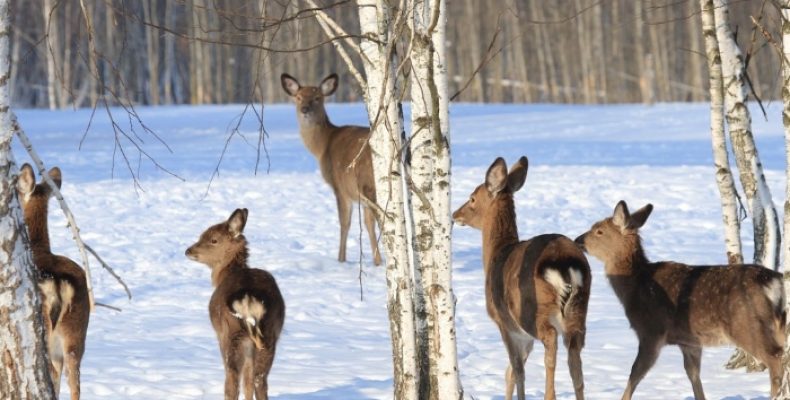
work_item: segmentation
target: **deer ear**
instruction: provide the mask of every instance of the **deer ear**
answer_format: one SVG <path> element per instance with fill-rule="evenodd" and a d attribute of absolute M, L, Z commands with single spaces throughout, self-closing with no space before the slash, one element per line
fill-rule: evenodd
<path fill-rule="evenodd" d="M 337 88 L 338 84 L 338 76 L 336 73 L 332 73 L 322 81 L 320 85 L 321 91 L 323 96 L 329 96 L 333 94 Z"/>
<path fill-rule="evenodd" d="M 235 238 L 241 235 L 246 224 L 248 214 L 248 210 L 245 208 L 237 209 L 232 213 L 227 222 L 229 231 L 233 236 Z"/>
<path fill-rule="evenodd" d="M 527 177 L 528 165 L 528 159 L 523 155 L 517 162 L 517 163 L 512 166 L 508 175 L 508 186 L 510 190 L 514 193 L 521 189 Z"/>
<path fill-rule="evenodd" d="M 624 200 L 620 200 L 615 207 L 614 212 L 612 218 L 612 222 L 618 227 L 622 230 L 623 229 L 627 228 L 630 217 L 629 210 Z"/>
<path fill-rule="evenodd" d="M 503 158 L 498 157 L 489 168 L 486 174 L 485 184 L 487 189 L 490 193 L 495 195 L 501 191 L 507 186 L 508 180 L 507 169 L 506 164 Z"/>
<path fill-rule="evenodd" d="M 648 203 L 648 204 L 631 214 L 628 224 L 628 229 L 638 229 L 642 227 L 648 218 L 651 213 L 653 209 L 653 205 Z"/>
<path fill-rule="evenodd" d="M 20 169 L 20 172 L 17 181 L 17 189 L 19 193 L 26 194 L 31 193 L 35 188 L 35 175 L 33 169 L 30 164 L 24 163 Z"/>
<path fill-rule="evenodd" d="M 281 83 L 284 90 L 287 94 L 293 97 L 301 87 L 301 86 L 297 80 L 291 76 L 285 73 L 281 74 Z"/>
<path fill-rule="evenodd" d="M 61 187 L 62 181 L 62 176 L 61 171 L 58 167 L 54 167 L 50 169 L 48 173 L 50 177 L 54 182 L 58 189 L 62 188 Z"/>

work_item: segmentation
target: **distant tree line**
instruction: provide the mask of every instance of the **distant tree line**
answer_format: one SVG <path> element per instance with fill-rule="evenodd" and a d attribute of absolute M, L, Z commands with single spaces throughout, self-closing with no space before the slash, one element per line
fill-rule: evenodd
<path fill-rule="evenodd" d="M 13 68 L 10 79 L 15 107 L 87 107 L 102 96 L 117 104 L 186 104 L 268 102 L 289 101 L 280 86 L 279 75 L 285 71 L 306 83 L 315 83 L 333 70 L 340 74 L 342 83 L 335 97 L 340 101 L 361 101 L 361 93 L 333 46 L 332 40 L 360 40 L 356 0 L 327 0 L 317 2 L 351 37 L 329 39 L 319 25 L 312 9 L 302 0 L 12 0 L 11 54 Z M 572 103 L 698 101 L 707 100 L 707 75 L 698 0 L 458 0 L 448 2 L 447 46 L 450 94 L 464 89 L 455 100 L 471 102 L 547 102 Z M 737 40 L 748 56 L 749 78 L 758 96 L 778 99 L 779 60 L 761 34 L 754 32 L 753 16 L 780 38 L 777 11 L 760 0 L 733 0 L 729 6 L 738 31 Z"/>

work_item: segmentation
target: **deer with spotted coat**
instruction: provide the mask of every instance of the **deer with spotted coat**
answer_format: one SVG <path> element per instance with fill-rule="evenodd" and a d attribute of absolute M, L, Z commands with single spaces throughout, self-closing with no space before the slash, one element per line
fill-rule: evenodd
<path fill-rule="evenodd" d="M 702 347 L 734 344 L 751 354 L 768 366 L 772 398 L 778 393 L 782 377 L 782 359 L 785 340 L 786 310 L 783 278 L 781 274 L 758 265 L 691 266 L 671 261 L 649 262 L 642 247 L 639 231 L 654 208 L 650 203 L 631 214 L 624 200 L 615 206 L 613 215 L 593 224 L 590 230 L 577 238 L 576 242 L 590 254 L 603 262 L 606 275 L 639 341 L 638 351 L 622 399 L 631 399 L 636 387 L 658 358 L 661 348 L 666 345 L 678 345 L 683 355 L 685 369 L 696 400 L 705 399 L 700 377 Z"/>
<path fill-rule="evenodd" d="M 284 90 L 295 102 L 301 138 L 308 151 L 316 158 L 323 178 L 333 190 L 336 200 L 340 226 L 340 238 L 338 261 L 346 262 L 346 244 L 351 223 L 353 202 L 360 202 L 364 211 L 364 220 L 369 238 L 375 266 L 381 264 L 375 229 L 377 223 L 375 211 L 369 207 L 376 202 L 376 191 L 369 143 L 370 131 L 368 127 L 346 125 L 336 126 L 330 122 L 324 104 L 324 99 L 334 93 L 338 85 L 338 76 L 333 73 L 324 79 L 319 86 L 301 86 L 297 80 L 288 74 L 281 74 L 281 83 Z"/>
<path fill-rule="evenodd" d="M 225 400 L 236 400 L 239 396 L 239 384 L 242 379 L 245 399 L 252 400 L 254 395 L 257 400 L 268 400 L 268 377 L 275 355 L 276 345 L 284 324 L 285 304 L 278 286 L 273 276 L 267 271 L 248 267 L 248 252 L 247 241 L 243 234 L 248 214 L 247 209 L 236 209 L 226 221 L 212 226 L 202 233 L 198 241 L 187 249 L 185 254 L 189 259 L 210 266 L 212 283 L 215 288 L 209 303 L 209 315 L 218 339 L 226 374 L 225 387 Z"/>
<path fill-rule="evenodd" d="M 72 400 L 78 400 L 81 394 L 80 381 L 80 367 L 84 352 L 90 313 L 90 304 L 85 271 L 77 264 L 66 257 L 52 253 L 48 231 L 48 204 L 53 191 L 45 181 L 37 184 L 33 168 L 27 163 L 21 167 L 17 183 L 17 193 L 22 206 L 33 258 L 38 274 L 37 282 L 42 299 L 42 311 L 50 365 L 50 374 L 56 395 L 60 392 L 61 376 L 65 369 Z M 60 168 L 54 167 L 47 173 L 59 189 L 62 181 Z"/>
<path fill-rule="evenodd" d="M 562 335 L 564 344 L 568 350 L 568 363 L 576 398 L 584 399 L 584 389 L 581 354 L 585 339 L 587 307 L 590 293 L 591 277 L 589 265 L 583 253 L 571 239 L 559 234 L 544 234 L 519 242 L 515 216 L 514 193 L 522 187 L 527 177 L 528 162 L 526 157 L 522 157 L 508 172 L 504 159 L 498 157 L 487 171 L 484 183 L 475 189 L 466 203 L 453 213 L 455 223 L 470 226 L 482 231 L 483 238 L 482 253 L 485 277 L 486 306 L 488 314 L 498 326 L 509 357 L 506 373 L 505 399 L 510 400 L 515 386 L 519 400 L 525 400 L 524 365 L 533 347 L 535 337 L 545 346 L 545 399 L 555 399 L 554 378 L 557 354 L 557 336 Z"/>

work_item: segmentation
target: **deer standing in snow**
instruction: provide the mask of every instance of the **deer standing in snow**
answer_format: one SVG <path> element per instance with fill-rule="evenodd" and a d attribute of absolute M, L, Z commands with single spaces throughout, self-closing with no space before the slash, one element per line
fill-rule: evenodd
<path fill-rule="evenodd" d="M 627 317 L 639 341 L 639 347 L 622 399 L 630 399 L 638 384 L 653 365 L 664 345 L 678 345 L 683 355 L 685 369 L 692 386 L 695 400 L 705 399 L 699 373 L 703 346 L 734 344 L 751 354 L 768 366 L 772 397 L 778 393 L 782 376 L 782 358 L 785 339 L 786 310 L 783 277 L 779 273 L 757 265 L 693 266 L 669 261 L 651 263 L 645 256 L 639 232 L 654 207 L 649 204 L 631 214 L 625 202 L 621 201 L 616 205 L 613 215 L 592 225 L 590 230 L 577 238 L 576 242 L 589 253 L 603 262 L 606 274 L 614 291 L 624 308 Z"/>
<path fill-rule="evenodd" d="M 498 326 L 509 357 L 506 378 L 505 399 L 511 400 L 515 384 L 519 400 L 525 400 L 524 381 L 524 365 L 532 349 L 535 337 L 545 346 L 545 399 L 555 399 L 554 378 L 557 349 L 557 337 L 560 333 L 568 350 L 568 363 L 577 399 L 584 399 L 581 351 L 584 345 L 587 307 L 590 293 L 591 275 L 588 263 L 582 251 L 567 237 L 557 234 L 547 234 L 536 236 L 526 241 L 519 241 L 515 216 L 514 193 L 522 187 L 527 176 L 528 160 L 522 157 L 508 172 L 504 160 L 498 157 L 487 171 L 484 183 L 476 188 L 466 203 L 453 213 L 454 222 L 481 230 L 483 237 L 483 256 L 487 312 Z"/>
<path fill-rule="evenodd" d="M 56 394 L 60 392 L 60 381 L 64 366 L 72 400 L 78 400 L 81 394 L 80 385 L 80 366 L 84 352 L 90 313 L 90 307 L 85 271 L 69 258 L 51 253 L 48 229 L 48 204 L 53 191 L 45 181 L 37 185 L 33 168 L 28 164 L 23 164 L 17 182 L 17 193 L 22 206 L 34 263 L 38 272 L 38 284 L 42 298 L 42 310 L 50 364 L 50 374 Z M 60 168 L 54 167 L 48 173 L 59 189 L 62 181 Z"/>
<path fill-rule="evenodd" d="M 285 304 L 274 277 L 267 271 L 247 267 L 248 254 L 247 241 L 243 234 L 248 214 L 247 209 L 236 209 L 226 221 L 212 226 L 202 233 L 198 241 L 187 249 L 185 254 L 189 259 L 205 264 L 211 268 L 212 283 L 215 288 L 209 303 L 210 319 L 217 335 L 226 373 L 225 388 L 225 400 L 236 400 L 239 396 L 239 383 L 242 379 L 245 399 L 252 400 L 254 395 L 257 400 L 268 400 L 268 375 L 274 361 L 276 345 L 284 323 L 285 313 Z"/>
<path fill-rule="evenodd" d="M 308 151 L 317 159 L 322 176 L 332 189 L 336 198 L 340 227 L 340 240 L 338 261 L 346 262 L 346 244 L 351 221 L 353 202 L 361 202 L 364 210 L 364 220 L 369 238 L 375 266 L 382 264 L 375 233 L 376 217 L 369 204 L 375 204 L 376 196 L 372 162 L 368 141 L 370 134 L 369 128 L 360 126 L 336 126 L 331 123 L 325 109 L 324 99 L 334 93 L 338 84 L 338 76 L 333 73 L 324 79 L 318 87 L 310 86 L 301 86 L 296 79 L 287 74 L 281 74 L 281 83 L 286 93 L 294 99 L 297 111 L 297 118 L 300 128 L 300 135 Z"/>

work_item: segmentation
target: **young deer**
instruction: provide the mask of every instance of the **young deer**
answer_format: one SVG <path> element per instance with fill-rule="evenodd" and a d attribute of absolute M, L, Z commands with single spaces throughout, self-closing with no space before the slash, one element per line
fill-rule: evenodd
<path fill-rule="evenodd" d="M 296 79 L 287 74 L 281 74 L 281 83 L 286 93 L 293 97 L 297 110 L 297 118 L 302 139 L 309 152 L 317 159 L 322 176 L 332 189 L 336 198 L 340 227 L 340 243 L 338 257 L 339 262 L 346 262 L 346 244 L 351 221 L 353 202 L 361 202 L 364 210 L 364 220 L 368 233 L 375 266 L 382 264 L 375 233 L 376 219 L 374 212 L 361 197 L 373 203 L 377 202 L 370 149 L 367 143 L 370 134 L 369 127 L 353 126 L 335 126 L 329 120 L 324 105 L 324 98 L 333 94 L 337 88 L 339 78 L 333 73 L 324 79 L 319 87 L 309 86 L 301 86 Z"/>
<path fill-rule="evenodd" d="M 732 343 L 753 355 L 769 367 L 772 397 L 777 394 L 781 381 L 786 318 L 784 286 L 781 274 L 757 265 L 693 266 L 669 261 L 650 263 L 645 256 L 638 231 L 645 223 L 652 210 L 650 203 L 630 215 L 625 202 L 619 201 L 612 216 L 594 224 L 590 230 L 577 238 L 576 242 L 589 253 L 603 262 L 606 274 L 639 341 L 639 347 L 622 399 L 630 399 L 637 385 L 654 363 L 664 345 L 678 345 L 683 355 L 685 369 L 692 386 L 695 399 L 705 399 L 699 375 L 702 347 Z"/>
<path fill-rule="evenodd" d="M 85 273 L 81 267 L 69 259 L 51 252 L 48 230 L 48 203 L 52 193 L 50 186 L 44 182 L 36 184 L 33 168 L 28 164 L 23 164 L 17 182 L 18 197 L 22 205 L 34 262 L 38 272 L 38 284 L 42 297 L 42 311 L 50 361 L 50 373 L 56 395 L 60 389 L 60 381 L 64 363 L 72 400 L 80 399 L 80 366 L 84 351 L 90 312 L 90 307 Z M 59 189 L 61 185 L 61 171 L 55 166 L 48 173 Z"/>
<path fill-rule="evenodd" d="M 517 231 L 513 194 L 522 187 L 527 175 L 528 162 L 525 156 L 508 172 L 503 158 L 497 158 L 486 173 L 485 183 L 478 186 L 465 204 L 452 214 L 455 222 L 481 230 L 483 237 L 482 253 L 484 266 L 487 312 L 498 326 L 509 357 L 509 364 L 507 368 L 505 398 L 511 400 L 515 383 L 519 400 L 525 399 L 524 384 L 524 365 L 532 349 L 535 337 L 545 346 L 545 368 L 546 372 L 545 399 L 555 399 L 554 378 L 557 349 L 557 334 L 561 334 L 568 353 L 568 363 L 577 399 L 584 399 L 581 351 L 584 345 L 587 307 L 590 293 L 591 278 L 589 265 L 583 253 L 569 238 L 558 234 L 544 234 L 520 242 Z"/>
<path fill-rule="evenodd" d="M 248 254 L 247 241 L 243 235 L 248 213 L 247 209 L 236 209 L 226 221 L 209 227 L 200 237 L 198 241 L 187 249 L 185 254 L 190 259 L 209 266 L 212 271 L 212 282 L 215 289 L 209 303 L 210 318 L 217 335 L 226 373 L 225 388 L 225 400 L 236 400 L 239 396 L 239 380 L 243 380 L 245 398 L 263 400 L 268 399 L 268 375 L 274 359 L 276 346 L 285 319 L 285 304 L 274 277 L 267 271 L 247 267 Z"/>

